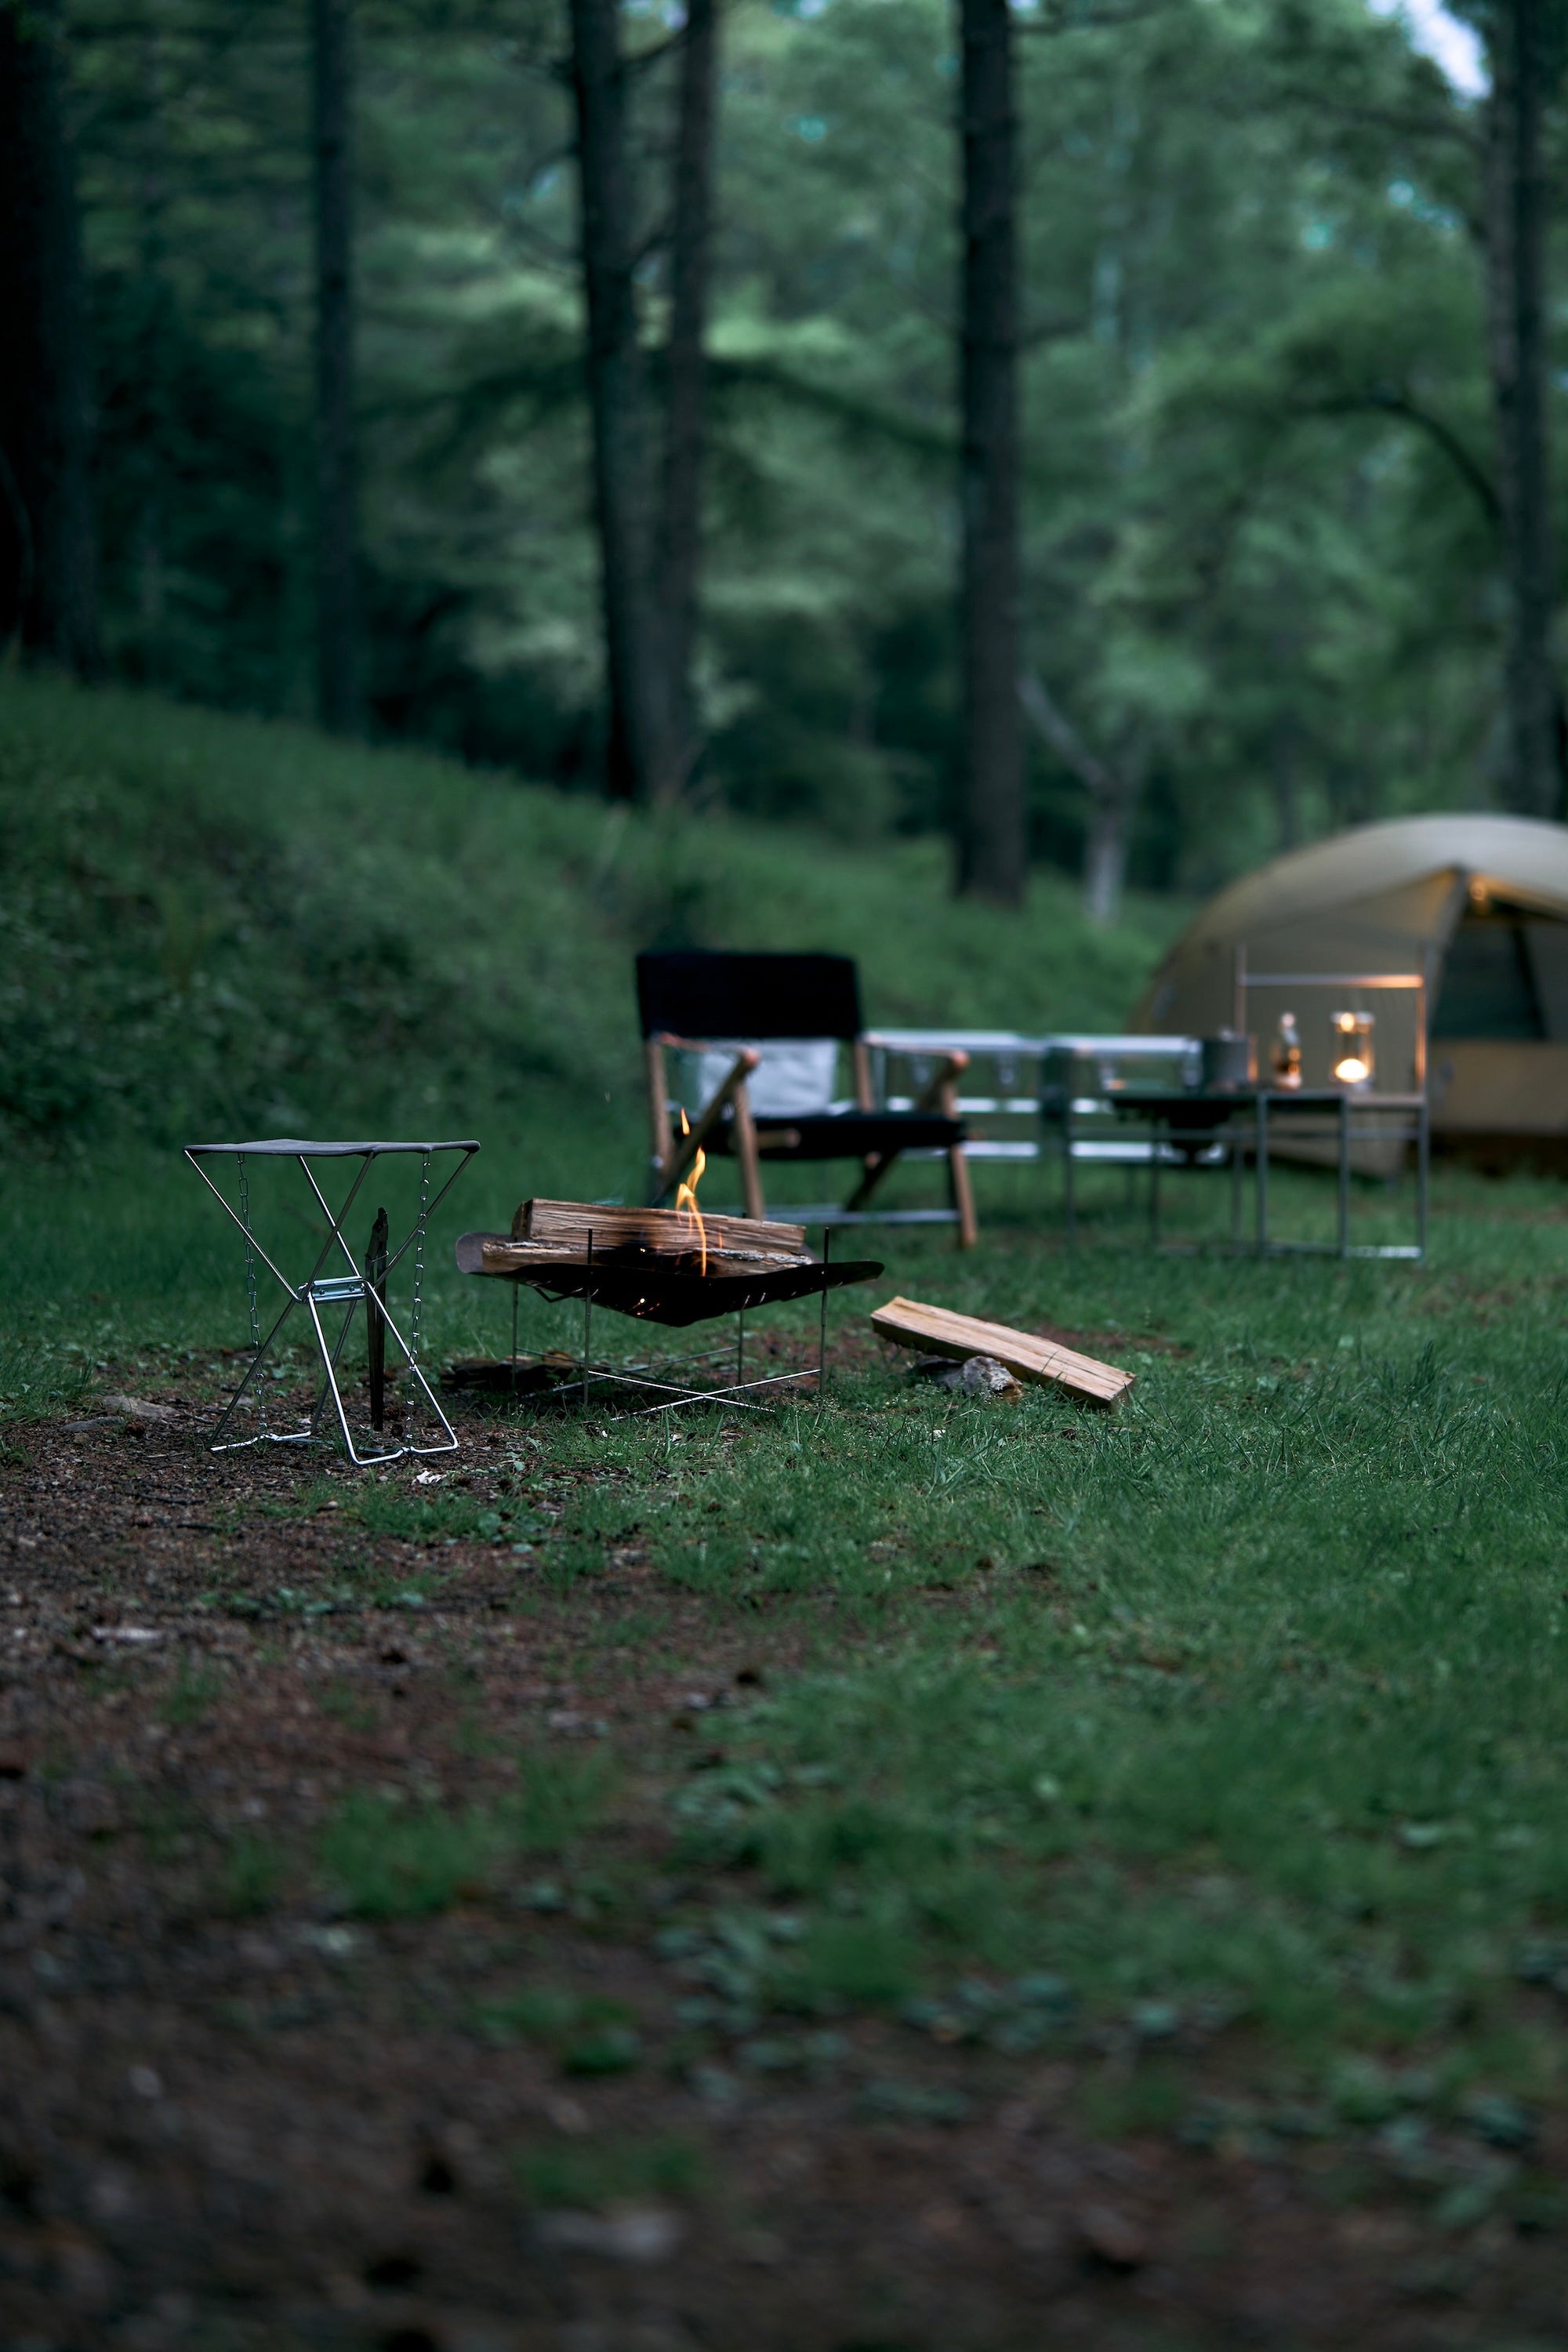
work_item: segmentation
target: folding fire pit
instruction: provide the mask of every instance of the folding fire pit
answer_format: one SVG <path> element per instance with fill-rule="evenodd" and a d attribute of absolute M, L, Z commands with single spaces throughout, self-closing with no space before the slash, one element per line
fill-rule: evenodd
<path fill-rule="evenodd" d="M 805 1251 L 804 1227 L 717 1215 L 531 1200 L 519 1209 L 511 1235 L 468 1233 L 456 1244 L 457 1264 L 465 1272 L 513 1284 L 511 1385 L 519 1385 L 516 1286 L 525 1285 L 549 1300 L 582 1299 L 582 1357 L 572 1376 L 542 1393 L 560 1397 L 579 1390 L 584 1403 L 595 1381 L 657 1392 L 661 1401 L 637 1409 L 651 1414 L 698 1402 L 722 1402 L 757 1411 L 756 1392 L 806 1379 L 824 1386 L 828 1292 L 880 1276 L 882 1264 L 866 1259 L 831 1263 L 829 1233 L 820 1261 Z M 657 1375 L 730 1360 L 729 1349 L 628 1365 L 594 1362 L 591 1321 L 595 1305 L 642 1322 L 681 1330 L 731 1315 L 736 1318 L 733 1381 L 701 1386 Z M 745 1314 L 750 1308 L 813 1296 L 820 1298 L 817 1362 L 804 1371 L 745 1377 Z"/>

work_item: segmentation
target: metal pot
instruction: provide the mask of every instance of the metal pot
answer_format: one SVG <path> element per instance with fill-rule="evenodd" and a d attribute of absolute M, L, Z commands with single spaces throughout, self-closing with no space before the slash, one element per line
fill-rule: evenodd
<path fill-rule="evenodd" d="M 1204 1092 L 1226 1092 L 1243 1088 L 1256 1082 L 1256 1044 L 1253 1038 L 1229 1029 L 1202 1039 L 1202 1086 Z"/>

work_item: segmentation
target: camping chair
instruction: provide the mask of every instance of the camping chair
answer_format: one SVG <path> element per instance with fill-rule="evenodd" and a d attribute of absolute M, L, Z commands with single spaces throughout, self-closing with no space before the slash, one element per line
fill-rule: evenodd
<path fill-rule="evenodd" d="M 664 1202 L 686 1175 L 700 1150 L 737 1159 L 745 1214 L 767 1217 L 762 1177 L 763 1157 L 781 1161 L 858 1160 L 861 1173 L 843 1207 L 774 1212 L 805 1223 L 954 1223 L 960 1248 L 973 1246 L 977 1232 L 962 1122 L 956 1115 L 954 1086 L 969 1057 L 961 1051 L 946 1055 L 910 1109 L 876 1108 L 854 961 L 835 955 L 683 951 L 640 954 L 636 964 L 649 1094 L 652 1202 Z M 879 1212 L 868 1206 L 882 1180 L 905 1150 L 946 1154 L 950 1207 Z M 856 1089 L 852 1103 L 833 1099 L 838 1045 L 850 1048 Z M 686 1062 L 679 1092 L 693 1097 L 689 1119 L 672 1098 L 665 1056 L 673 1050 Z"/>

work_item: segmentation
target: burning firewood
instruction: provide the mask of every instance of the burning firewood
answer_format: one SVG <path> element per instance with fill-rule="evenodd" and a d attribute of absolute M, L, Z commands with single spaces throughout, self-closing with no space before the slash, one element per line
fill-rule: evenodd
<path fill-rule="evenodd" d="M 662 1209 L 531 1199 L 521 1203 L 512 1220 L 511 1244 L 527 1244 L 537 1253 L 561 1256 L 585 1256 L 590 1234 L 595 1257 L 628 1253 L 686 1257 L 703 1255 L 705 1234 L 707 1253 L 795 1263 L 806 1257 L 805 1226 L 695 1212 L 694 1206 Z"/>

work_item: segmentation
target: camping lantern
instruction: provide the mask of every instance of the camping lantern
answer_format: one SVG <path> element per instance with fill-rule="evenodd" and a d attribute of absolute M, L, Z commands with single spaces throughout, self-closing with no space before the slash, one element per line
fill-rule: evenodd
<path fill-rule="evenodd" d="M 1374 1071 L 1373 1015 L 1368 1013 L 1343 1011 L 1331 1014 L 1331 1048 L 1330 1062 L 1333 1082 L 1347 1088 L 1363 1089 L 1370 1085 Z"/>

